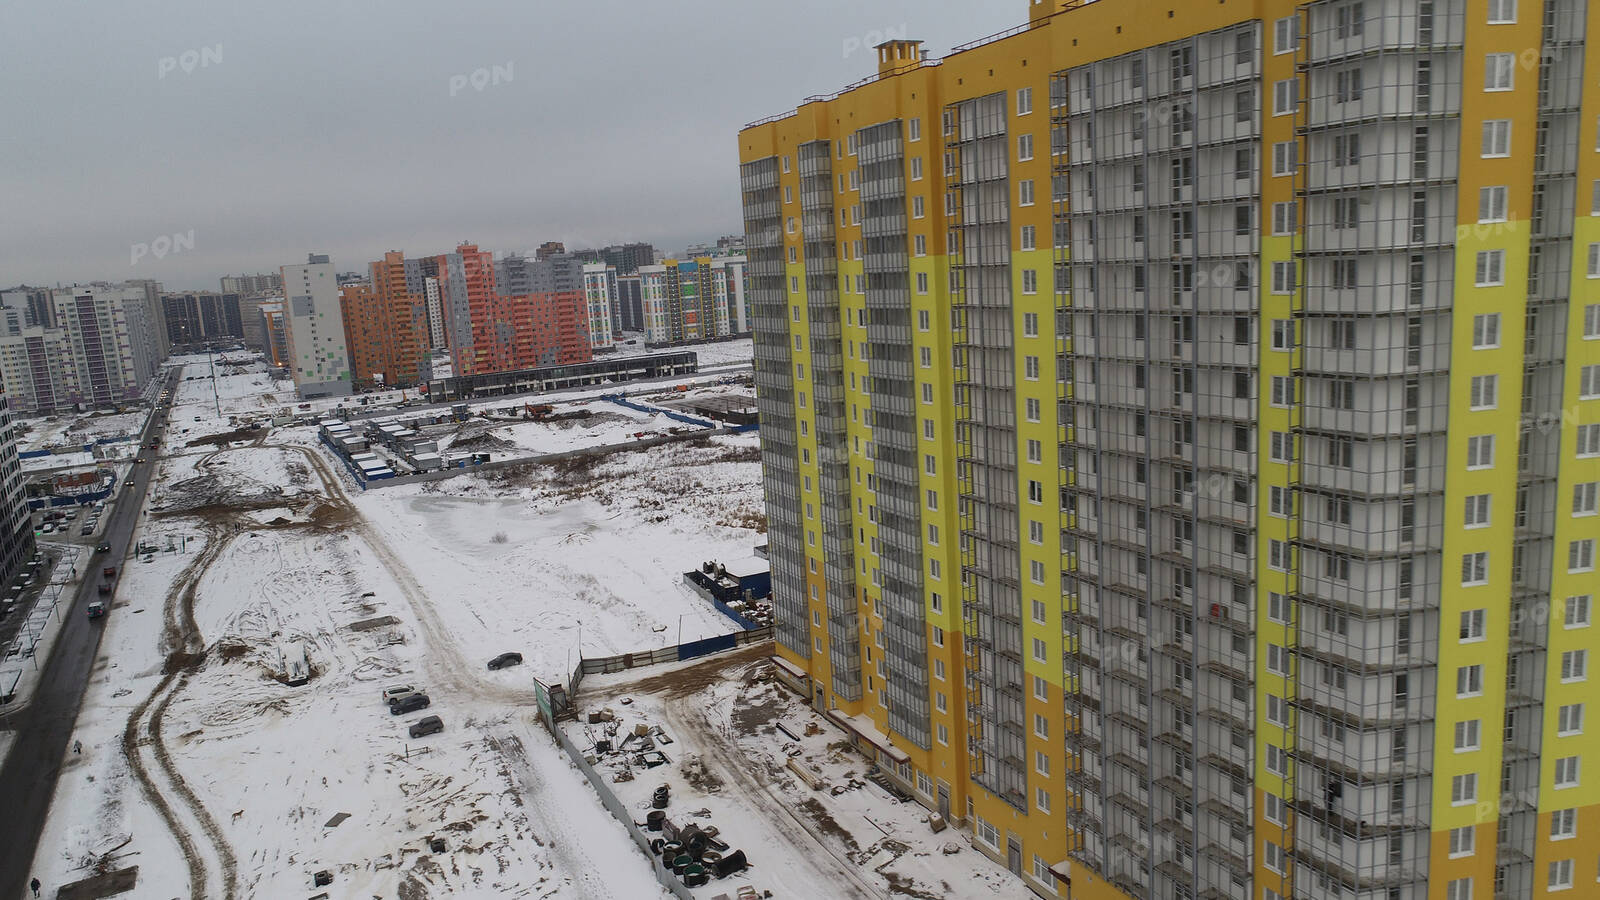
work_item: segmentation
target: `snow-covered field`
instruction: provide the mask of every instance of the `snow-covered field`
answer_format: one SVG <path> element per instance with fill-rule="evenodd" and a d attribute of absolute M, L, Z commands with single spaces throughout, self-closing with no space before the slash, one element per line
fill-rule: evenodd
<path fill-rule="evenodd" d="M 104 438 L 127 436 L 135 438 L 144 425 L 149 410 L 141 410 L 112 414 L 90 413 L 76 415 L 70 414 L 18 419 L 29 430 L 19 441 L 19 449 L 25 451 L 50 447 L 82 445 Z"/>
<path fill-rule="evenodd" d="M 673 444 L 560 466 L 475 473 L 440 482 L 367 491 L 354 502 L 392 545 L 405 547 L 407 566 L 452 619 L 452 635 L 471 654 L 485 659 L 505 650 L 520 650 L 541 677 L 560 678 L 576 662 L 580 630 L 584 655 L 603 656 L 667 646 L 686 640 L 733 631 L 733 624 L 682 584 L 682 574 L 705 561 L 745 558 L 762 539 L 751 526 L 762 520 L 754 435 L 709 437 L 704 445 Z"/>
<path fill-rule="evenodd" d="M 313 872 L 332 872 L 334 897 L 662 897 L 646 861 L 534 719 L 532 675 L 563 676 L 581 648 L 591 657 L 664 645 L 731 630 L 732 624 L 681 584 L 681 573 L 706 560 L 748 557 L 762 520 L 754 436 L 719 437 L 556 466 L 531 466 L 349 496 L 336 468 L 307 427 L 275 429 L 218 445 L 185 446 L 190 439 L 233 432 L 227 416 L 286 405 L 293 395 L 261 371 L 219 377 L 181 382 L 150 503 L 138 538 L 157 552 L 128 561 L 77 727 L 84 753 L 67 756 L 34 871 L 52 889 L 106 869 L 139 866 L 133 899 L 311 896 Z M 427 711 L 390 717 L 378 697 L 393 682 L 417 685 L 433 698 Z M 299 688 L 282 683 L 283 652 L 304 648 L 315 677 Z M 404 729 L 427 713 L 441 716 L 444 732 L 411 740 Z M 527 665 L 490 673 L 484 660 L 510 648 L 525 654 Z"/>

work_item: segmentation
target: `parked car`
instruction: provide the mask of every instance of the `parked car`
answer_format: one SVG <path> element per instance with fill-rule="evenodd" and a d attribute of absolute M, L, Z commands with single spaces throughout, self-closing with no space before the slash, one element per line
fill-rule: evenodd
<path fill-rule="evenodd" d="M 438 716 L 430 715 L 420 719 L 409 727 L 409 737 L 418 738 L 427 735 L 441 732 L 443 728 L 442 721 Z"/>
<path fill-rule="evenodd" d="M 492 671 L 506 668 L 512 666 L 519 665 L 523 662 L 523 658 L 521 654 L 516 652 L 507 652 L 499 655 L 488 662 L 488 669 Z"/>
<path fill-rule="evenodd" d="M 426 708 L 431 705 L 431 700 L 426 694 L 414 693 L 400 697 L 394 702 L 390 704 L 391 715 L 400 715 Z"/>
<path fill-rule="evenodd" d="M 385 689 L 382 693 L 382 699 L 385 704 L 392 704 L 399 698 L 403 696 L 420 692 L 410 685 L 394 685 Z"/>
<path fill-rule="evenodd" d="M 111 578 L 115 576 L 117 572 L 117 566 L 112 565 L 102 568 L 102 575 L 107 578 Z"/>

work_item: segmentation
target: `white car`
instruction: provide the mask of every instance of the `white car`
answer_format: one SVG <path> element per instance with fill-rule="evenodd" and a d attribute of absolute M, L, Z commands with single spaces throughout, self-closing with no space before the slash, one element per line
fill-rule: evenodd
<path fill-rule="evenodd" d="M 397 700 L 403 697 L 418 692 L 415 688 L 409 685 L 395 685 L 387 688 L 382 692 L 382 696 L 383 702 L 387 705 L 392 704 Z"/>

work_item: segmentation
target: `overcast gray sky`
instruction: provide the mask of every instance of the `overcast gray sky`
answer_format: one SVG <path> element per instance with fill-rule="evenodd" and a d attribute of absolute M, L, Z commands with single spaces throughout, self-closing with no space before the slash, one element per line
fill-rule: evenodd
<path fill-rule="evenodd" d="M 340 271 L 362 268 L 388 248 L 415 254 L 442 252 L 464 239 L 498 251 L 529 250 L 552 238 L 573 247 L 646 239 L 667 250 L 739 230 L 736 131 L 745 122 L 787 110 L 804 96 L 833 91 L 874 71 L 874 57 L 863 48 L 881 35 L 920 37 L 932 54 L 1025 21 L 1025 0 L 810 0 L 802 4 L 724 0 L 459 1 L 282 0 L 264 4 L 171 0 L 7 2 L 0 20 L 0 286 L 154 277 L 172 288 L 216 288 L 220 274 L 274 270 L 312 250 L 331 253 Z"/>

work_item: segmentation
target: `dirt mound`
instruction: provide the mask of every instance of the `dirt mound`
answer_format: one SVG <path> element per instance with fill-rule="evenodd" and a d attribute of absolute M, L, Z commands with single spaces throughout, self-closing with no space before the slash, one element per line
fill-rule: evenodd
<path fill-rule="evenodd" d="M 163 674 L 171 675 L 186 670 L 191 671 L 200 668 L 205 662 L 207 655 L 204 651 L 197 652 L 175 651 L 169 654 L 163 666 Z"/>
<path fill-rule="evenodd" d="M 240 441 L 250 441 L 265 437 L 267 432 L 266 428 L 239 428 L 232 431 L 193 439 L 187 442 L 185 446 L 191 447 L 202 446 L 212 446 L 223 447 L 233 442 Z"/>
<path fill-rule="evenodd" d="M 493 433 L 502 426 L 498 423 L 469 422 L 464 424 L 456 431 L 455 436 L 449 443 L 450 449 L 461 449 L 482 452 L 496 450 L 509 450 L 515 447 L 514 443 Z"/>

